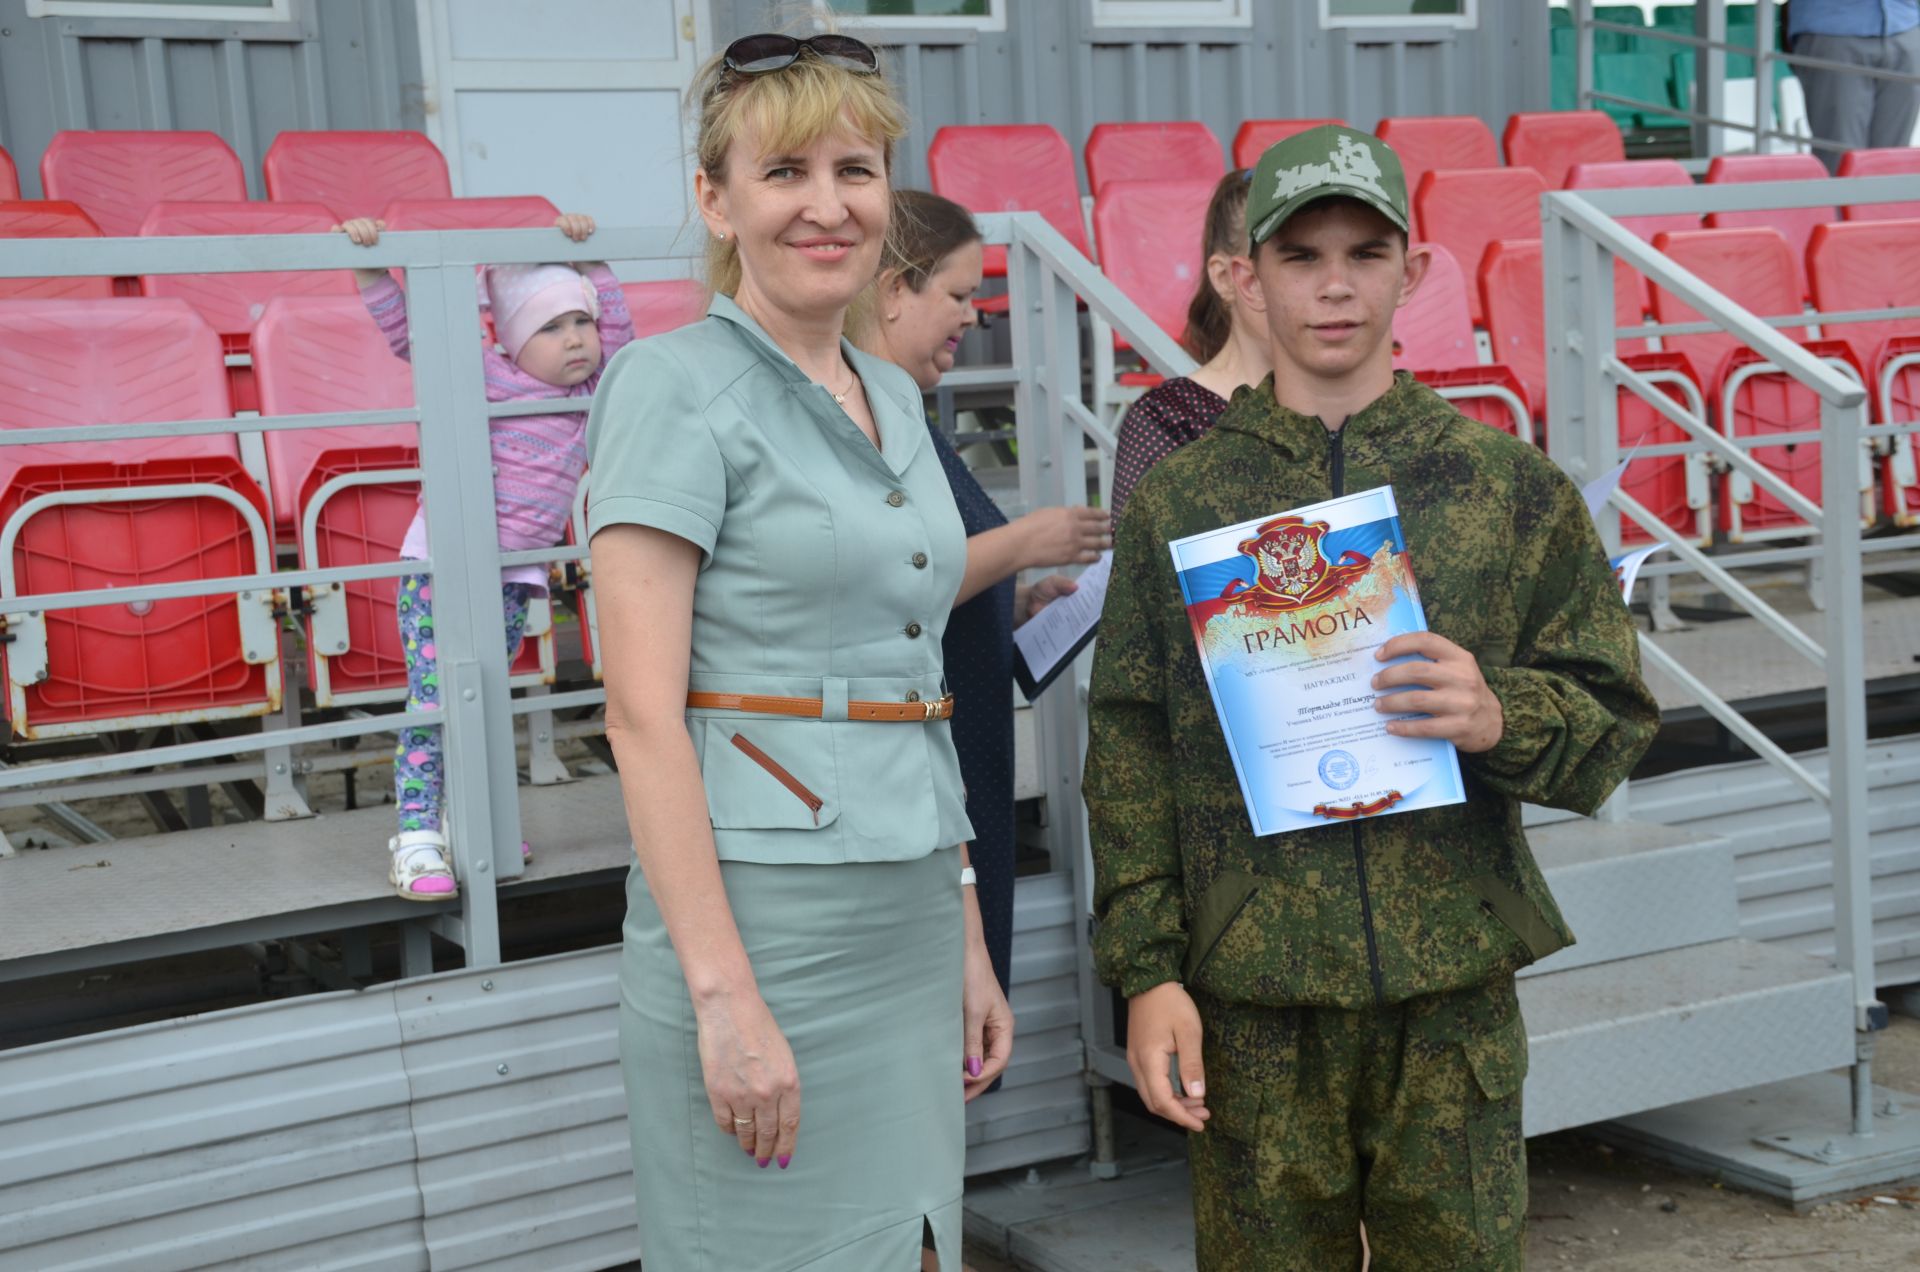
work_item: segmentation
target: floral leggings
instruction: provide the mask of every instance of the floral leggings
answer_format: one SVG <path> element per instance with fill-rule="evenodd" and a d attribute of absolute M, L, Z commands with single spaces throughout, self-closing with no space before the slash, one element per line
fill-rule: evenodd
<path fill-rule="evenodd" d="M 442 736 L 440 725 L 401 730 L 395 752 L 395 799 L 399 831 L 441 830 L 444 781 Z M 440 706 L 440 682 L 437 668 L 430 575 L 418 574 L 401 577 L 397 594 L 398 621 L 408 673 L 408 710 Z M 512 660 L 522 642 L 528 615 L 530 587 L 522 582 L 502 585 L 502 606 L 508 659 Z"/>

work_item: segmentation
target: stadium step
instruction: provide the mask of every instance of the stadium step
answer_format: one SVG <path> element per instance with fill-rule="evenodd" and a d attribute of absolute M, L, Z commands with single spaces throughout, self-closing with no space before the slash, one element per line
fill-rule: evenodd
<path fill-rule="evenodd" d="M 1582 819 L 1529 828 L 1528 839 L 1577 943 L 1524 970 L 1522 976 L 1539 976 L 1739 936 L 1737 889 L 1731 843 L 1722 837 L 1644 822 L 1614 823 Z"/>
<path fill-rule="evenodd" d="M 1528 978 L 1519 984 L 1520 1001 L 1528 1028 L 1531 1062 L 1525 1095 L 1525 1130 L 1529 1136 L 1600 1121 L 1852 1064 L 1854 1046 L 1851 978 L 1820 959 L 1752 941 L 1729 939 Z"/>

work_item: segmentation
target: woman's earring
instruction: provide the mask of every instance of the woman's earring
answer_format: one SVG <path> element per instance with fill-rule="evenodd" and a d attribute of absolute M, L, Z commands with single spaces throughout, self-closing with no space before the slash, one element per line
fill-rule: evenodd
<path fill-rule="evenodd" d="M 898 317 L 900 316 L 898 312 L 894 312 L 886 314 L 886 319 L 890 322 L 897 321 Z"/>
<path fill-rule="evenodd" d="M 717 241 L 725 241 L 727 236 L 725 231 L 717 231 L 714 236 Z"/>

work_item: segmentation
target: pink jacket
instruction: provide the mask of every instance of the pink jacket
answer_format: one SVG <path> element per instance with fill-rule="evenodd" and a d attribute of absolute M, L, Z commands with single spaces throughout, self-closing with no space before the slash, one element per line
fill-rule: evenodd
<path fill-rule="evenodd" d="M 586 411 L 494 419 L 489 422 L 499 546 L 504 551 L 551 547 L 564 541 L 577 488 L 586 467 Z M 598 293 L 600 312 L 597 324 L 602 342 L 602 368 L 580 385 L 565 389 L 531 377 L 490 344 L 484 351 L 486 401 L 493 402 L 580 397 L 592 394 L 612 356 L 635 336 L 619 282 L 605 266 L 593 266 L 587 275 Z M 410 360 L 405 291 L 388 275 L 363 289 L 362 298 L 396 356 Z M 423 559 L 429 556 L 424 508 L 411 522 L 401 549 L 402 558 Z M 527 564 L 502 570 L 502 583 L 524 583 L 544 594 L 548 569 Z"/>

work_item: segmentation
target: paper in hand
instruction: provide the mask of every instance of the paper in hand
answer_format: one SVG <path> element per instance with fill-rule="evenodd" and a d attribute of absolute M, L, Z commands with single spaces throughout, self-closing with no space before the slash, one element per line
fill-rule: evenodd
<path fill-rule="evenodd" d="M 1112 553 L 1110 549 L 1076 578 L 1076 591 L 1053 600 L 1036 615 L 1014 630 L 1014 675 L 1022 691 L 1031 703 L 1065 669 L 1094 636 L 1104 604 L 1112 567 Z"/>

